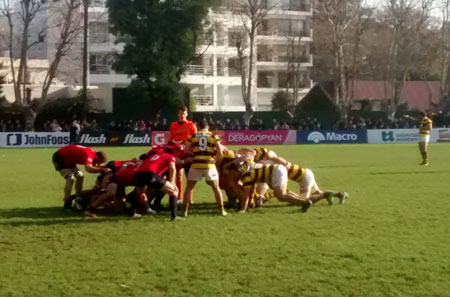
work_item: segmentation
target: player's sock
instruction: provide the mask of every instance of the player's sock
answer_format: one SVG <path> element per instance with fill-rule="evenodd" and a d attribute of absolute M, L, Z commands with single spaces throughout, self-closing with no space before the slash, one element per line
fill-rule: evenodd
<path fill-rule="evenodd" d="M 169 196 L 169 203 L 171 214 L 171 219 L 174 220 L 177 215 L 177 197 L 175 196 Z"/>
<path fill-rule="evenodd" d="M 273 198 L 275 197 L 274 192 L 272 191 L 268 192 L 267 191 L 264 195 L 264 197 L 266 200 L 267 201 L 268 201 Z"/>
<path fill-rule="evenodd" d="M 423 163 L 427 163 L 428 162 L 427 153 L 428 152 L 422 152 L 421 155 L 422 155 Z"/>
<path fill-rule="evenodd" d="M 181 173 L 180 176 L 176 176 L 176 185 L 179 190 L 179 195 L 178 199 L 181 200 L 183 199 L 182 195 L 183 183 L 183 179 Z"/>

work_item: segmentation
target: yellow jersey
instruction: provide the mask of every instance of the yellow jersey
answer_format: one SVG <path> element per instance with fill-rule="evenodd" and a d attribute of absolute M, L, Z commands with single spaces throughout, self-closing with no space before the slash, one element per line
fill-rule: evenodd
<path fill-rule="evenodd" d="M 419 136 L 426 136 L 430 135 L 430 131 L 426 129 L 425 129 L 428 125 L 432 125 L 432 120 L 430 118 L 426 117 L 424 119 L 420 120 L 419 125 Z"/>
<path fill-rule="evenodd" d="M 218 157 L 218 158 L 216 162 L 216 166 L 221 169 L 222 169 L 229 164 L 234 161 L 237 157 L 237 155 L 232 151 L 227 151 Z"/>
<path fill-rule="evenodd" d="M 242 169 L 242 175 L 241 179 L 244 187 L 250 187 L 254 184 L 259 183 L 265 183 L 270 184 L 273 174 L 280 165 L 276 164 L 272 164 L 250 163 L 246 162 Z"/>
<path fill-rule="evenodd" d="M 288 178 L 296 182 L 300 182 L 304 177 L 306 172 L 306 169 L 298 165 L 292 164 L 289 163 L 286 167 L 288 174 Z"/>
<path fill-rule="evenodd" d="M 215 163 L 215 147 L 217 143 L 220 143 L 220 139 L 217 135 L 213 135 L 210 131 L 205 130 L 201 130 L 194 134 L 188 139 L 187 144 L 190 145 L 193 155 L 193 160 L 191 164 L 191 168 L 202 169 L 212 169 L 216 168 Z"/>

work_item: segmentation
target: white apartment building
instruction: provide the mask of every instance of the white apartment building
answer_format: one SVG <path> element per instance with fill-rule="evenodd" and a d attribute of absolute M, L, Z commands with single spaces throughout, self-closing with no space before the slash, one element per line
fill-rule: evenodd
<path fill-rule="evenodd" d="M 296 36 L 301 39 L 296 42 L 303 56 L 299 69 L 303 78 L 303 82 L 299 89 L 299 98 L 303 97 L 311 89 L 310 69 L 313 65 L 313 59 L 310 53 L 310 45 L 312 41 L 312 0 L 269 0 L 270 9 L 257 34 L 256 40 L 254 76 L 253 103 L 256 110 L 263 111 L 271 110 L 271 98 L 275 92 L 286 89 L 288 66 L 287 42 L 290 37 Z M 197 111 L 245 111 L 245 106 L 242 99 L 240 74 L 235 67 L 238 62 L 237 52 L 234 42 L 233 33 L 239 25 L 244 29 L 240 23 L 243 19 L 237 15 L 240 11 L 234 11 L 230 1 L 222 1 L 222 5 L 210 11 L 211 22 L 214 26 L 213 40 L 204 40 L 200 42 L 199 52 L 204 52 L 201 58 L 187 66 L 187 70 L 182 81 L 190 86 L 192 96 L 196 99 Z M 90 69 L 89 80 L 91 85 L 97 85 L 105 97 L 112 98 L 112 88 L 127 87 L 130 80 L 127 75 L 116 73 L 111 69 L 112 59 L 112 52 L 121 50 L 121 45 L 114 45 L 114 37 L 108 31 L 108 22 L 106 14 L 99 18 L 103 7 L 103 0 L 94 0 L 91 12 L 97 16 L 91 20 L 89 27 L 89 61 Z"/>
<path fill-rule="evenodd" d="M 289 59 L 287 47 L 288 39 L 297 37 L 295 50 L 302 53 L 301 62 L 298 66 L 302 82 L 298 92 L 300 100 L 311 88 L 310 69 L 313 65 L 313 59 L 310 53 L 310 45 L 312 41 L 312 0 L 268 0 L 268 13 L 257 32 L 255 48 L 252 99 L 256 111 L 264 111 L 271 110 L 271 99 L 273 94 L 280 90 L 286 90 Z M 196 98 L 197 111 L 246 111 L 242 97 L 240 72 L 236 69 L 239 62 L 235 45 L 234 31 L 244 29 L 240 12 L 233 3 L 244 0 L 222 0 L 222 5 L 210 10 L 210 22 L 215 27 L 212 39 L 200 41 L 199 52 L 204 52 L 203 56 L 189 65 L 182 81 L 190 86 L 192 97 Z M 105 0 L 92 0 L 89 10 L 89 71 L 88 84 L 93 87 L 91 93 L 95 98 L 103 98 L 104 112 L 112 112 L 113 88 L 125 88 L 130 82 L 130 78 L 125 74 L 117 73 L 112 70 L 113 54 L 121 51 L 122 45 L 114 45 L 114 36 L 109 33 L 108 15 L 105 6 Z M 81 44 L 76 44 L 73 50 L 78 58 L 69 59 L 61 73 L 72 72 L 70 76 L 57 77 L 69 84 L 81 84 L 81 61 L 79 57 L 81 50 Z M 40 45 L 41 51 L 35 50 L 32 55 L 37 58 L 45 58 L 51 54 L 49 49 L 45 49 L 48 42 Z M 36 52 L 45 52 L 45 56 Z M 67 67 L 73 71 L 66 71 Z"/>

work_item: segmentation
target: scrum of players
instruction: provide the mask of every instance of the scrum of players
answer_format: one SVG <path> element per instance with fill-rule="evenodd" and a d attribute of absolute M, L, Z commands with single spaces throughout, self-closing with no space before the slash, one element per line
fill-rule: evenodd
<path fill-rule="evenodd" d="M 187 217 L 196 183 L 204 177 L 214 194 L 220 215 L 226 216 L 222 194 L 222 190 L 227 194 L 229 208 L 237 207 L 242 214 L 254 207 L 260 207 L 273 198 L 299 207 L 299 211 L 306 212 L 316 202 L 325 199 L 331 206 L 336 198 L 342 205 L 348 197 L 348 193 L 320 189 L 311 170 L 292 163 L 276 155 L 276 153 L 266 148 L 243 148 L 232 150 L 221 144 L 219 137 L 209 132 L 206 120 L 198 122 L 198 129 L 183 144 L 173 140 L 162 146 L 154 146 L 147 152 L 138 157 L 128 160 L 116 160 L 107 162 L 106 154 L 102 151 L 96 152 L 90 148 L 76 145 L 67 145 L 53 154 L 53 165 L 65 180 L 64 195 L 64 210 L 71 210 L 74 204 L 78 210 L 82 210 L 85 217 L 95 217 L 99 208 L 109 209 L 116 213 L 125 212 L 133 218 L 138 218 L 145 214 L 155 214 L 160 208 L 162 198 L 168 194 L 171 220 L 182 220 Z M 86 172 L 98 174 L 94 187 L 83 191 L 84 175 L 77 165 L 84 165 Z M 187 183 L 183 196 L 176 181 L 177 174 L 183 167 L 186 174 Z M 299 185 L 298 190 L 292 191 L 287 189 L 289 179 Z M 177 216 L 178 203 L 183 205 L 183 216 Z M 76 193 L 71 195 L 74 183 Z"/>

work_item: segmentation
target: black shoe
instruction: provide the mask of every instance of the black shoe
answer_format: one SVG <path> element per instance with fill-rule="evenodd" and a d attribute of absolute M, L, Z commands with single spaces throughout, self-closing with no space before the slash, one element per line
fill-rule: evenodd
<path fill-rule="evenodd" d="M 63 211 L 68 211 L 66 212 L 72 211 L 72 201 L 68 202 L 64 202 Z"/>
<path fill-rule="evenodd" d="M 308 210 L 312 205 L 312 201 L 308 199 L 309 200 L 304 201 L 306 202 L 302 204 L 301 211 L 304 213 L 308 211 Z"/>

